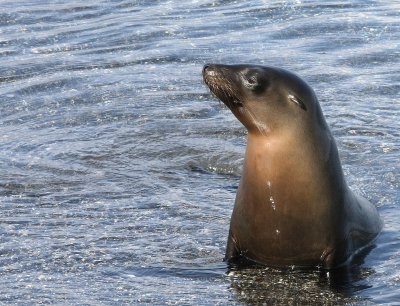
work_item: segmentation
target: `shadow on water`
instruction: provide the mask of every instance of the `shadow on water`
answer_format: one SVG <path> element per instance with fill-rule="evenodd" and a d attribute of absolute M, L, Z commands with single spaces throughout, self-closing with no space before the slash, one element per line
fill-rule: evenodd
<path fill-rule="evenodd" d="M 248 305 L 257 305 L 261 304 L 270 305 L 308 305 L 312 304 L 321 305 L 340 305 L 363 301 L 363 298 L 357 296 L 357 292 L 359 292 L 370 287 L 366 278 L 375 272 L 371 269 L 363 266 L 364 258 L 375 246 L 372 246 L 365 249 L 354 257 L 352 261 L 346 265 L 332 270 L 310 269 L 281 269 L 271 268 L 249 263 L 243 263 L 233 264 L 229 266 L 228 273 L 231 283 L 231 290 L 238 302 Z"/>

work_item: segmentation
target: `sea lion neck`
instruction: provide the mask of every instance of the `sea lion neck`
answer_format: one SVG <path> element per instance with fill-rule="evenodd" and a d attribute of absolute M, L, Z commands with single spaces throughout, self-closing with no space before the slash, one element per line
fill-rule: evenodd
<path fill-rule="evenodd" d="M 244 126 L 247 130 L 249 134 L 261 136 L 267 136 L 270 134 L 271 128 L 266 122 L 261 120 L 249 107 L 242 105 L 242 106 L 230 108 L 232 112 L 235 116 Z"/>

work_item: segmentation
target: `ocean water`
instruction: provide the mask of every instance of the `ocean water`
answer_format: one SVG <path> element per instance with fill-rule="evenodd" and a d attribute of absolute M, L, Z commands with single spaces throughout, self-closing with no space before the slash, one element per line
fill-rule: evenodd
<path fill-rule="evenodd" d="M 0 303 L 21 305 L 50 304 L 120 305 L 127 304 L 195 304 L 206 305 L 229 304 L 336 305 L 351 304 L 370 305 L 400 302 L 400 143 L 400 2 L 387 0 L 377 1 L 261 1 L 196 0 L 182 1 L 36 1 L 2 0 L 0 7 Z M 202 82 L 201 67 L 208 62 L 229 64 L 244 63 L 272 65 L 296 72 L 314 88 L 338 145 L 343 166 L 349 186 L 377 206 L 386 226 L 373 246 L 347 268 L 327 273 L 319 271 L 285 271 L 259 267 L 228 267 L 223 261 L 230 217 L 240 176 L 246 142 L 246 131 L 228 110 L 222 107 Z"/>

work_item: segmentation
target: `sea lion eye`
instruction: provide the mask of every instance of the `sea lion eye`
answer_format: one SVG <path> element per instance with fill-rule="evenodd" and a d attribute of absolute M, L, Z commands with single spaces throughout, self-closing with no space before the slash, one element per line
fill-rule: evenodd
<path fill-rule="evenodd" d="M 256 94 L 260 94 L 261 93 L 265 90 L 268 85 L 268 82 L 259 73 L 255 72 L 256 73 L 252 73 L 249 75 L 245 75 L 243 76 L 243 80 L 244 86 L 248 89 L 252 91 Z"/>
<path fill-rule="evenodd" d="M 243 78 L 243 82 L 246 88 L 252 90 L 256 87 L 258 83 L 257 76 L 253 74 L 254 75 L 248 76 L 244 76 Z"/>
<path fill-rule="evenodd" d="M 306 111 L 307 111 L 307 110 L 306 106 L 302 100 L 295 96 L 290 94 L 288 97 L 291 102 L 293 102 L 302 109 Z"/>
<path fill-rule="evenodd" d="M 252 76 L 247 80 L 250 85 L 255 85 L 257 82 L 257 77 L 254 75 Z"/>

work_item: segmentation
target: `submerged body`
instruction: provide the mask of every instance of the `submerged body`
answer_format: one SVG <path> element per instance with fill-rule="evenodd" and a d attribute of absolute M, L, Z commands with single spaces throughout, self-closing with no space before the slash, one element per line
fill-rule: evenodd
<path fill-rule="evenodd" d="M 380 232 L 382 225 L 375 207 L 365 199 L 352 194 L 345 181 L 335 142 L 327 125 L 314 92 L 305 82 L 295 75 L 284 70 L 270 67 L 243 65 L 206 65 L 203 70 L 204 80 L 214 94 L 223 101 L 248 130 L 248 137 L 242 175 L 232 215 L 226 255 L 226 260 L 231 261 L 241 257 L 263 264 L 280 267 L 291 266 L 322 266 L 326 268 L 332 268 L 346 261 L 355 251 L 371 242 Z"/>

